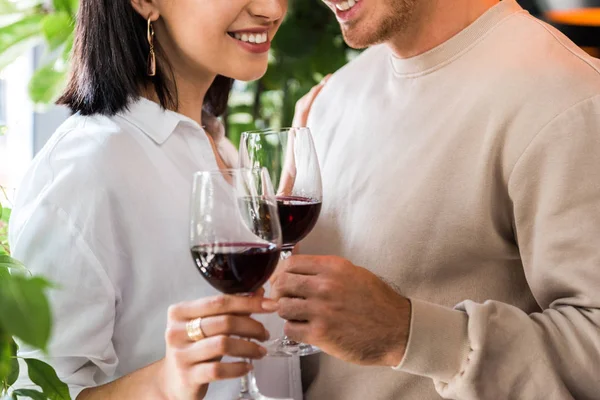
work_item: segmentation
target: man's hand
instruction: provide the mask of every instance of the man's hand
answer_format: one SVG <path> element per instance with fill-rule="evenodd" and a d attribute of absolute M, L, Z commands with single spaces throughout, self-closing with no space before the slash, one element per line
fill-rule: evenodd
<path fill-rule="evenodd" d="M 358 267 L 344 259 L 332 256 L 314 256 L 296 255 L 282 262 L 272 280 L 272 297 L 279 300 L 279 315 L 288 321 L 285 325 L 285 334 L 294 340 L 316 345 L 328 354 L 346 361 L 362 365 L 395 366 L 400 363 L 404 355 L 409 333 L 411 306 L 408 300 L 400 295 L 375 275 L 364 268 Z"/>
<path fill-rule="evenodd" d="M 314 87 L 296 103 L 292 127 L 306 127 L 309 114 L 313 104 L 316 98 L 321 91 L 332 74 L 329 74 L 318 84 Z"/>

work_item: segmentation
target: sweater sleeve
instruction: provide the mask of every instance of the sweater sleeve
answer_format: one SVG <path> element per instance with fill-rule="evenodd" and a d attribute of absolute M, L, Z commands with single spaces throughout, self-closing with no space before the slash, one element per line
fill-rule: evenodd
<path fill-rule="evenodd" d="M 439 395 L 449 399 L 578 399 L 600 399 L 600 95 L 574 105 L 552 120 L 535 137 L 523 153 L 513 169 L 508 184 L 514 215 L 514 230 L 528 284 L 542 312 L 529 314 L 511 305 L 495 301 L 480 303 L 465 300 L 453 310 L 414 299 L 410 336 L 405 358 L 396 369 L 432 378 Z"/>

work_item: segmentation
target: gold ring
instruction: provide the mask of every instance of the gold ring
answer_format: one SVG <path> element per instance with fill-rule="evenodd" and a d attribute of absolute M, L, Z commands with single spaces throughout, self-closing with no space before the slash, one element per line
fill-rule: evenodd
<path fill-rule="evenodd" d="M 204 339 L 206 336 L 203 330 L 201 325 L 202 321 L 201 317 L 191 320 L 186 323 L 186 329 L 188 337 L 193 341 L 198 341 Z"/>

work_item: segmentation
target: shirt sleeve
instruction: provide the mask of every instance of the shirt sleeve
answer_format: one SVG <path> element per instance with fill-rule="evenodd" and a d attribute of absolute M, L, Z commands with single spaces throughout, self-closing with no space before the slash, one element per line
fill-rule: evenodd
<path fill-rule="evenodd" d="M 112 341 L 113 329 L 115 318 L 115 290 L 94 253 L 67 213 L 62 209 L 42 201 L 31 200 L 31 204 L 16 208 L 11 220 L 11 244 L 14 257 L 22 261 L 33 274 L 44 276 L 58 286 L 48 292 L 53 315 L 53 329 L 47 357 L 40 351 L 20 343 L 19 357 L 43 359 L 54 367 L 60 379 L 68 384 L 72 398 L 76 398 L 83 389 L 97 385 L 100 379 L 113 375 L 118 362 Z M 23 371 L 15 388 L 33 386 Z"/>
<path fill-rule="evenodd" d="M 432 378 L 439 395 L 449 399 L 598 399 L 600 386 L 600 245 L 600 95 L 572 107 L 556 117 L 534 138 L 515 165 L 508 184 L 514 215 L 514 229 L 526 277 L 533 295 L 543 312 L 527 314 L 515 306 L 495 301 L 487 301 L 482 304 L 466 301 L 456 306 L 454 310 L 414 299 L 410 337 L 404 360 L 396 369 Z"/>

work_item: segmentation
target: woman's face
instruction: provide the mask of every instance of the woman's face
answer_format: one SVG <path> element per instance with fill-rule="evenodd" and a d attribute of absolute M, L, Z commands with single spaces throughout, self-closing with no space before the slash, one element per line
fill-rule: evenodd
<path fill-rule="evenodd" d="M 288 0 L 151 0 L 132 0 L 132 4 L 138 3 L 136 9 L 146 18 L 151 15 L 154 22 L 155 37 L 169 61 L 177 73 L 187 76 L 202 75 L 220 75 L 246 81 L 260 78 L 266 71 L 268 63 L 268 53 L 271 41 L 278 29 L 287 10 Z"/>

